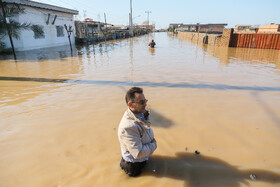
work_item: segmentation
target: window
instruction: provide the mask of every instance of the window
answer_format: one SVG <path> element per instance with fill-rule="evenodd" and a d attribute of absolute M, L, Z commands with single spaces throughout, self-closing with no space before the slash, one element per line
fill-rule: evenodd
<path fill-rule="evenodd" d="M 45 38 L 44 29 L 44 27 L 40 25 L 32 25 L 31 28 L 34 34 L 34 38 L 36 39 Z"/>
<path fill-rule="evenodd" d="M 64 30 L 63 26 L 56 26 L 57 33 L 57 37 L 63 37 L 64 35 Z"/>

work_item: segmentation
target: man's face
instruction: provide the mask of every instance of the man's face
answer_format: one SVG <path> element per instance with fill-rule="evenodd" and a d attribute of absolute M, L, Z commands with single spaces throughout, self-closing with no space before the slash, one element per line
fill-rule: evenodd
<path fill-rule="evenodd" d="M 135 97 L 133 101 L 128 103 L 129 108 L 136 114 L 145 113 L 146 111 L 145 109 L 147 100 L 146 99 L 144 95 L 145 94 L 135 93 Z"/>

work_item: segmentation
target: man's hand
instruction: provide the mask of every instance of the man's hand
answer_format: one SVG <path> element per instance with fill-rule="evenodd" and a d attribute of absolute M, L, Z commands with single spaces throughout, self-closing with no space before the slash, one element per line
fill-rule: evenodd
<path fill-rule="evenodd" d="M 145 120 L 147 120 L 149 115 L 150 115 L 149 111 L 146 110 L 145 114 L 144 112 L 144 116 Z"/>

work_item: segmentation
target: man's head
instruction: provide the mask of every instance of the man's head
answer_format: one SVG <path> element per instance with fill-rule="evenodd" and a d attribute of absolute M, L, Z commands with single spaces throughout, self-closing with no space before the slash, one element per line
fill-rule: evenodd
<path fill-rule="evenodd" d="M 147 100 L 146 100 L 144 95 L 143 93 L 143 89 L 138 87 L 132 87 L 127 91 L 125 99 L 127 104 L 131 111 L 135 113 L 136 114 L 145 113 L 146 110 L 145 109 Z"/>

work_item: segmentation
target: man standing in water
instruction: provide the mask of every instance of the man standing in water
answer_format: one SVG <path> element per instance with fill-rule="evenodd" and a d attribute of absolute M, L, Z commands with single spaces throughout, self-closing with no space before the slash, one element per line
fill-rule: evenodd
<path fill-rule="evenodd" d="M 154 137 L 153 131 L 150 126 L 149 112 L 145 109 L 147 101 L 143 93 L 143 89 L 138 87 L 132 87 L 127 91 L 125 99 L 127 104 L 128 108 L 124 114 L 119 125 L 118 132 L 118 137 L 120 142 L 122 157 L 120 164 L 121 169 L 123 169 L 129 176 L 133 177 L 138 176 L 141 172 L 147 161 L 150 155 L 154 152 L 157 147 L 157 143 Z"/>
<path fill-rule="evenodd" d="M 154 48 L 154 47 L 156 44 L 153 39 L 149 44 L 150 47 L 153 48 Z"/>

